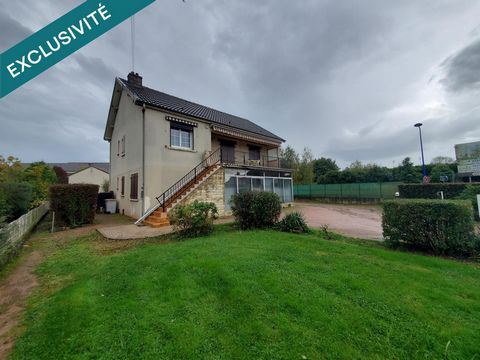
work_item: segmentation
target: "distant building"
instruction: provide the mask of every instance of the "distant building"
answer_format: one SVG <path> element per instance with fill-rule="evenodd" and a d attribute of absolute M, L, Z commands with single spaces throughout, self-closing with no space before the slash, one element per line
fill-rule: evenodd
<path fill-rule="evenodd" d="M 73 173 L 69 174 L 68 179 L 68 184 L 83 184 L 81 183 L 99 185 L 99 192 L 102 192 L 102 186 L 104 183 L 109 181 L 109 175 L 108 171 L 106 171 L 100 168 L 91 165 L 87 167 L 79 170 Z"/>

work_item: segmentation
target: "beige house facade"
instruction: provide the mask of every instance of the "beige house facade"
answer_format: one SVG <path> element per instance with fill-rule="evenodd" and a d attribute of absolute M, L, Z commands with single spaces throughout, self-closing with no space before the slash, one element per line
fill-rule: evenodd
<path fill-rule="evenodd" d="M 110 143 L 110 190 L 114 191 L 120 212 L 133 218 L 144 220 L 155 210 L 166 213 L 178 203 L 185 203 L 196 199 L 215 202 L 222 216 L 230 211 L 229 200 L 233 193 L 246 190 L 248 183 L 250 189 L 277 192 L 284 202 L 291 202 L 293 198 L 291 170 L 282 168 L 282 161 L 279 156 L 279 148 L 284 140 L 250 121 L 209 108 L 145 87 L 139 74 L 129 73 L 127 80 L 116 78 L 105 132 L 104 139 Z"/>
<path fill-rule="evenodd" d="M 106 182 L 108 182 L 110 177 L 108 172 L 93 166 L 89 166 L 85 168 L 73 173 L 68 176 L 68 184 L 92 184 L 99 185 L 99 192 L 103 191 L 102 190 L 102 185 Z"/>

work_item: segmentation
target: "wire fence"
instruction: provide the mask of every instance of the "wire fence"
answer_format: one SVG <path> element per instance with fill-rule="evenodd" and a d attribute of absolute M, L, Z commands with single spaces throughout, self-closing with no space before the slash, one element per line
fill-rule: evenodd
<path fill-rule="evenodd" d="M 338 184 L 317 184 L 295 185 L 293 186 L 295 198 L 315 198 L 348 199 L 391 199 L 395 198 L 395 193 L 398 192 L 398 185 L 403 184 L 400 182 L 387 182 L 383 183 L 360 183 Z"/>

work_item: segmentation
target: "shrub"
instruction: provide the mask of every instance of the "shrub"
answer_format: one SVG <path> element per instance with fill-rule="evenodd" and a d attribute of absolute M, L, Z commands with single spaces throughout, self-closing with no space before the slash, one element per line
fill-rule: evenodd
<path fill-rule="evenodd" d="M 480 184 L 467 184 L 466 188 L 465 189 L 457 198 L 458 199 L 469 200 L 472 204 L 475 217 L 476 220 L 479 220 L 478 205 L 477 195 L 480 194 Z"/>
<path fill-rule="evenodd" d="M 404 198 L 431 199 L 438 199 L 438 192 L 443 191 L 445 199 L 453 199 L 460 195 L 467 187 L 467 183 L 447 183 L 443 184 L 437 183 L 430 184 L 403 184 L 399 186 L 400 197 Z"/>
<path fill-rule="evenodd" d="M 236 221 L 242 229 L 255 228 L 264 228 L 273 227 L 278 220 L 281 213 L 281 200 L 277 194 L 269 192 L 251 192 L 246 192 L 235 194 L 232 198 L 232 211 Z"/>
<path fill-rule="evenodd" d="M 90 184 L 63 184 L 59 185 L 52 185 L 50 188 L 50 209 L 55 212 L 55 218 L 57 223 L 72 227 L 93 223 L 97 200 L 99 186 Z"/>
<path fill-rule="evenodd" d="M 6 218 L 6 221 L 10 222 L 18 218 L 24 214 L 28 212 L 32 199 L 33 193 L 33 189 L 31 184 L 25 183 L 2 183 L 0 186 L 0 192 L 3 193 L 3 204 L 4 205 L 0 204 L 3 208 L 2 213 L 3 211 Z"/>
<path fill-rule="evenodd" d="M 459 256 L 470 256 L 475 255 L 476 250 L 472 209 L 470 202 L 457 200 L 437 200 L 411 199 L 409 200 L 392 200 L 384 202 L 382 223 L 384 236 L 388 246 L 395 247 L 402 245 L 418 250 L 432 252 L 436 254 Z"/>
<path fill-rule="evenodd" d="M 278 230 L 285 232 L 298 233 L 306 233 L 310 231 L 302 214 L 298 212 L 293 212 L 286 215 L 277 225 Z"/>
<path fill-rule="evenodd" d="M 196 236 L 207 235 L 213 231 L 213 220 L 218 217 L 218 211 L 216 205 L 211 202 L 201 202 L 196 199 L 193 203 L 185 205 L 178 205 L 171 210 L 168 215 L 170 223 L 173 225 L 174 229 L 180 236 L 187 237 L 192 237 Z"/>

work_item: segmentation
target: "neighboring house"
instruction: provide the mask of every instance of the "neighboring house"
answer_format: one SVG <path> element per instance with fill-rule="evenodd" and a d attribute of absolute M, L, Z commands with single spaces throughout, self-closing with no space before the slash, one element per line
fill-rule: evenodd
<path fill-rule="evenodd" d="M 127 80 L 116 78 L 104 136 L 110 144 L 110 189 L 116 193 L 120 212 L 153 226 L 158 226 L 168 223 L 166 213 L 177 204 L 191 202 L 196 199 L 215 202 L 221 215 L 230 213 L 230 199 L 233 194 L 251 189 L 276 192 L 284 202 L 293 202 L 292 170 L 281 168 L 282 163 L 279 157 L 279 147 L 285 140 L 250 121 L 160 92 L 142 85 L 142 77 L 134 73 L 130 73 Z"/>
<path fill-rule="evenodd" d="M 95 166 L 91 165 L 68 175 L 68 184 L 92 184 L 99 185 L 99 192 L 103 192 L 102 186 L 104 183 L 109 181 L 109 172 Z"/>
<path fill-rule="evenodd" d="M 46 164 L 52 167 L 56 166 L 60 167 L 68 174 L 66 175 L 70 175 L 79 171 L 85 169 L 89 167 L 94 167 L 105 172 L 109 173 L 110 168 L 110 164 L 107 162 L 67 162 L 65 163 L 48 163 Z"/>

